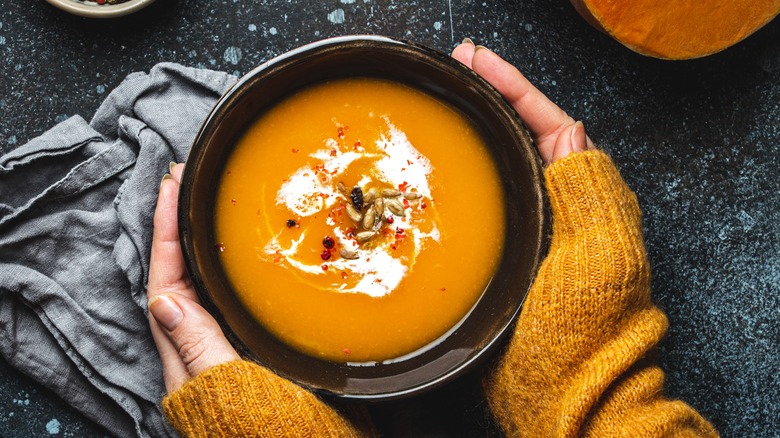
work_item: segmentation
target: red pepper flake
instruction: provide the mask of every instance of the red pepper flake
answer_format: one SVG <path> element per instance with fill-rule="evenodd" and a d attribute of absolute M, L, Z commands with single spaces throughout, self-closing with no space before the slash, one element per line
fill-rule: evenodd
<path fill-rule="evenodd" d="M 407 164 L 410 166 L 414 164 L 411 160 L 407 160 Z"/>
<path fill-rule="evenodd" d="M 427 206 L 428 205 L 424 202 L 421 202 L 420 207 L 423 209 L 425 209 Z"/>
<path fill-rule="evenodd" d="M 359 140 L 355 142 L 354 145 L 355 148 L 359 148 L 362 147 L 362 144 L 360 140 Z"/>
<path fill-rule="evenodd" d="M 445 290 L 446 292 L 446 288 L 442 287 L 441 289 L 440 287 L 440 291 L 444 292 Z"/>
<path fill-rule="evenodd" d="M 387 216 L 386 221 L 389 224 L 393 224 L 395 220 L 394 217 L 395 216 L 389 215 L 391 216 Z"/>
<path fill-rule="evenodd" d="M 281 262 L 282 256 L 279 251 L 276 251 L 274 255 L 273 261 L 274 263 L 278 263 Z"/>
<path fill-rule="evenodd" d="M 409 200 L 405 199 L 403 201 L 404 208 L 409 208 L 410 206 Z"/>
<path fill-rule="evenodd" d="M 327 264 L 323 264 L 322 266 L 321 264 L 321 268 L 323 271 L 327 271 L 328 270 L 328 266 Z"/>
<path fill-rule="evenodd" d="M 402 182 L 402 183 L 398 185 L 398 189 L 402 192 L 405 192 L 408 187 L 409 187 L 409 183 L 405 181 Z"/>
<path fill-rule="evenodd" d="M 337 155 L 337 151 L 338 150 L 335 149 L 331 150 L 330 155 L 330 156 L 335 157 Z"/>
<path fill-rule="evenodd" d="M 337 130 L 337 134 L 339 139 L 344 139 L 345 135 L 345 127 L 338 127 Z"/>
<path fill-rule="evenodd" d="M 236 205 L 236 199 L 231 199 L 231 203 L 232 205 Z"/>
<path fill-rule="evenodd" d="M 341 274 L 342 279 L 346 279 L 348 277 L 348 273 L 346 271 L 342 271 Z"/>
<path fill-rule="evenodd" d="M 391 248 L 394 250 L 397 250 L 397 246 L 394 244 L 392 246 L 391 244 Z"/>
<path fill-rule="evenodd" d="M 324 249 L 320 255 L 321 259 L 326 261 L 330 259 L 331 257 L 331 253 L 329 249 Z"/>
<path fill-rule="evenodd" d="M 220 252 L 224 252 L 225 251 L 225 247 L 224 243 L 220 242 L 215 245 L 214 246 L 215 249 Z"/>
<path fill-rule="evenodd" d="M 396 230 L 396 234 L 403 234 L 404 232 L 405 231 L 401 228 L 398 228 L 397 226 Z"/>
<path fill-rule="evenodd" d="M 296 148 L 292 148 L 291 151 L 293 153 L 298 153 L 299 151 L 300 150 Z"/>
<path fill-rule="evenodd" d="M 227 171 L 226 173 L 227 175 L 231 175 L 231 171 Z"/>
<path fill-rule="evenodd" d="M 347 355 L 351 354 L 351 350 L 348 348 L 344 348 L 343 351 L 343 353 Z"/>

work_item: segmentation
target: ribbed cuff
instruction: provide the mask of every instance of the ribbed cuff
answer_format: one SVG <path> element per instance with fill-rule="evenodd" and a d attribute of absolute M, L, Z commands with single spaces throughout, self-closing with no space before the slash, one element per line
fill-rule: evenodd
<path fill-rule="evenodd" d="M 624 231 L 635 235 L 638 230 L 641 241 L 641 215 L 635 195 L 626 185 L 609 156 L 602 151 L 594 150 L 585 152 L 573 153 L 553 163 L 544 171 L 554 220 L 554 231 L 564 237 L 574 235 L 593 226 L 608 224 L 618 224 L 627 227 Z"/>
<path fill-rule="evenodd" d="M 242 361 L 235 361 L 216 366 L 208 370 L 184 384 L 181 388 L 165 397 L 162 403 L 165 414 L 169 421 L 183 437 L 229 436 L 232 431 L 230 423 L 234 421 L 231 414 L 228 410 L 246 410 L 240 406 L 241 400 L 231 400 L 231 394 L 240 393 L 248 381 L 256 380 L 252 377 L 259 371 L 255 365 Z"/>
<path fill-rule="evenodd" d="M 318 399 L 315 395 L 262 367 L 247 361 L 235 361 L 216 366 L 199 375 L 163 399 L 163 409 L 168 420 L 183 437 L 285 437 L 308 436 L 353 437 L 373 435 L 373 427 L 362 410 L 354 409 L 350 418 Z"/>

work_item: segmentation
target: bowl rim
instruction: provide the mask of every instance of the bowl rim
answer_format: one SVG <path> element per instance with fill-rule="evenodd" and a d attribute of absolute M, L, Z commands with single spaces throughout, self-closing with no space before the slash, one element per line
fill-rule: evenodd
<path fill-rule="evenodd" d="M 126 2 L 114 5 L 104 4 L 105 5 L 89 4 L 75 0 L 45 0 L 50 4 L 62 10 L 78 16 L 90 18 L 110 18 L 122 16 L 138 11 L 152 4 L 156 0 L 130 0 Z"/>
<path fill-rule="evenodd" d="M 194 257 L 194 245 L 190 234 L 183 225 L 188 225 L 190 208 L 195 207 L 188 197 L 198 165 L 189 166 L 191 158 L 198 164 L 201 158 L 193 152 L 209 133 L 208 127 L 242 97 L 243 85 L 254 80 L 256 76 L 273 70 L 276 65 L 292 60 L 311 51 L 324 50 L 344 44 L 379 43 L 406 47 L 443 62 L 467 75 L 469 81 L 475 81 L 482 92 L 488 93 L 491 101 L 502 116 L 518 127 L 518 135 L 525 138 L 532 148 L 529 165 L 535 187 L 536 210 L 539 222 L 537 233 L 540 237 L 534 254 L 530 277 L 527 290 L 516 292 L 522 296 L 510 317 L 472 354 L 455 367 L 429 380 L 404 389 L 376 394 L 359 394 L 333 391 L 309 385 L 305 382 L 296 381 L 295 376 L 281 375 L 315 392 L 343 399 L 373 402 L 394 400 L 430 391 L 468 373 L 490 356 L 506 339 L 514 326 L 531 286 L 549 246 L 550 213 L 543 173 L 541 158 L 524 123 L 515 110 L 492 85 L 460 62 L 436 50 L 417 43 L 378 35 L 347 35 L 323 39 L 295 48 L 257 66 L 244 75 L 220 97 L 203 123 L 192 144 L 182 178 L 182 189 L 179 195 L 179 235 L 187 267 L 197 291 L 204 305 L 217 320 L 232 344 L 245 352 L 251 351 L 232 331 L 221 311 L 211 299 L 208 292 L 204 294 L 198 287 L 206 288 L 195 276 L 199 272 Z M 473 310 L 472 308 L 461 321 L 465 320 Z M 475 304 L 479 304 L 481 297 Z"/>

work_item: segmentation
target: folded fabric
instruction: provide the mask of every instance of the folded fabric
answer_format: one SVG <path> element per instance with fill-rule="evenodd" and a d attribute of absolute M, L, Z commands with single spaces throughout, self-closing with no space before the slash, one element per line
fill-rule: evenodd
<path fill-rule="evenodd" d="M 78 115 L 71 118 L 0 158 L 0 352 L 9 363 L 54 391 L 76 409 L 117 436 L 176 436 L 163 419 L 159 403 L 164 393 L 160 362 L 148 328 L 145 290 L 152 233 L 152 219 L 159 183 L 170 161 L 184 161 L 196 132 L 219 96 L 237 80 L 228 74 L 166 63 L 155 66 L 149 73 L 133 73 L 105 99 L 89 125 Z"/>

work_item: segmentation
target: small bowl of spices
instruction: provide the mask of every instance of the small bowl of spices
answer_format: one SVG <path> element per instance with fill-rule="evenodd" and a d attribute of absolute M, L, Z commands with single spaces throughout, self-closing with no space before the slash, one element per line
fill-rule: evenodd
<path fill-rule="evenodd" d="M 47 0 L 47 2 L 60 9 L 75 15 L 91 18 L 112 18 L 126 15 L 140 10 L 153 3 L 155 0 Z"/>

